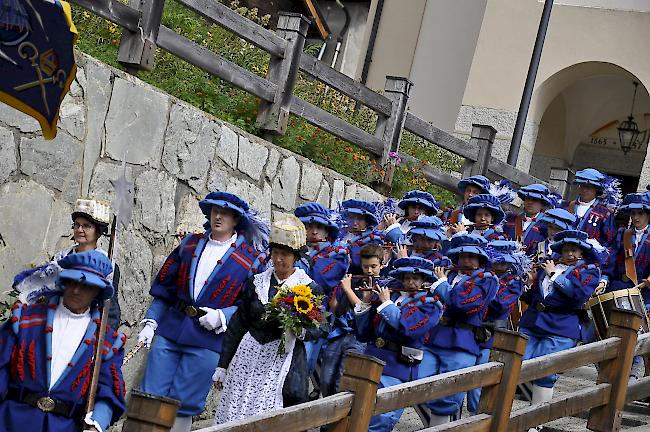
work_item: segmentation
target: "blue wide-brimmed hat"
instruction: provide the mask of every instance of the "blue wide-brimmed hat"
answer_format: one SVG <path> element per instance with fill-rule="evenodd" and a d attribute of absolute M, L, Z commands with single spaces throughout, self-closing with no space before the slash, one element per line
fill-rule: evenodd
<path fill-rule="evenodd" d="M 411 222 L 409 232 L 410 235 L 421 235 L 433 240 L 442 241 L 447 239 L 446 235 L 443 229 L 443 223 L 441 219 L 435 216 L 421 216 L 418 220 Z"/>
<path fill-rule="evenodd" d="M 458 183 L 458 190 L 463 193 L 468 185 L 472 185 L 477 187 L 481 189 L 483 193 L 488 193 L 490 188 L 490 180 L 486 177 L 482 175 L 477 175 L 461 179 Z"/>
<path fill-rule="evenodd" d="M 529 199 L 535 199 L 543 202 L 545 206 L 550 207 L 552 206 L 552 202 L 549 197 L 550 193 L 549 189 L 545 185 L 539 184 L 530 184 L 532 185 L 525 186 L 521 188 L 517 191 L 517 195 L 523 200 L 528 198 Z"/>
<path fill-rule="evenodd" d="M 644 210 L 650 212 L 650 192 L 645 192 L 643 193 L 632 193 L 628 194 L 624 197 L 622 205 L 619 207 L 618 212 L 621 213 L 627 213 L 633 209 L 637 209 Z"/>
<path fill-rule="evenodd" d="M 236 195 L 231 193 L 218 191 L 220 192 L 210 192 L 204 199 L 199 202 L 199 207 L 208 220 L 209 222 L 211 215 L 211 210 L 212 206 L 216 206 L 228 209 L 233 211 L 240 217 L 240 221 L 237 227 L 238 231 L 248 224 L 248 216 L 249 206 L 245 201 Z"/>
<path fill-rule="evenodd" d="M 554 208 L 547 210 L 538 217 L 538 222 L 542 222 L 548 224 L 552 224 L 556 225 L 564 230 L 574 229 L 576 225 L 577 219 L 575 215 L 562 208 Z"/>
<path fill-rule="evenodd" d="M 513 255 L 515 253 L 519 250 L 519 246 L 515 241 L 505 240 L 494 240 L 489 242 L 486 248 L 486 251 L 492 263 L 504 263 L 517 264 L 517 261 Z"/>
<path fill-rule="evenodd" d="M 475 222 L 476 211 L 480 208 L 487 208 L 492 214 L 494 219 L 492 223 L 496 225 L 500 224 L 505 219 L 505 213 L 501 207 L 501 204 L 497 197 L 487 194 L 481 194 L 472 197 L 468 200 L 468 204 L 464 207 L 463 214 L 469 221 Z"/>
<path fill-rule="evenodd" d="M 567 244 L 572 244 L 581 248 L 585 254 L 593 255 L 594 246 L 588 242 L 589 235 L 586 232 L 572 229 L 570 230 L 565 230 L 558 233 L 554 236 L 554 242 L 551 246 L 552 251 L 560 254 L 564 245 Z"/>
<path fill-rule="evenodd" d="M 478 255 L 485 264 L 489 261 L 489 257 L 485 249 L 487 245 L 487 241 L 483 236 L 472 234 L 457 234 L 452 237 L 448 243 L 448 250 L 446 254 L 452 261 L 457 261 L 461 253 L 468 253 Z"/>
<path fill-rule="evenodd" d="M 398 207 L 406 211 L 407 206 L 410 204 L 421 204 L 429 209 L 428 216 L 435 216 L 439 211 L 439 205 L 435 199 L 430 193 L 424 191 L 414 190 L 406 193 L 403 197 L 398 204 Z"/>
<path fill-rule="evenodd" d="M 371 227 L 375 227 L 378 223 L 376 214 L 377 210 L 375 204 L 363 200 L 349 199 L 341 203 L 341 213 L 345 216 L 348 214 L 355 214 L 365 216 L 368 222 Z"/>
<path fill-rule="evenodd" d="M 577 171 L 575 175 L 574 183 L 580 185 L 590 185 L 595 187 L 601 190 L 604 188 L 604 181 L 606 180 L 606 176 L 598 170 L 591 168 L 581 170 Z"/>
<path fill-rule="evenodd" d="M 64 269 L 59 274 L 57 280 L 57 284 L 63 286 L 66 281 L 75 281 L 87 285 L 100 288 L 100 293 L 98 297 L 102 301 L 112 297 L 113 293 L 113 288 L 111 283 L 106 278 L 114 271 L 111 262 L 105 254 L 96 250 L 88 251 L 70 254 L 58 261 L 58 265 Z"/>
<path fill-rule="evenodd" d="M 405 274 L 419 274 L 424 276 L 426 280 L 431 281 L 436 278 L 433 273 L 434 263 L 431 261 L 418 257 L 410 257 L 406 258 L 399 258 L 395 260 L 393 264 L 395 268 L 388 275 L 395 278 L 399 278 Z"/>
<path fill-rule="evenodd" d="M 318 203 L 307 203 L 299 206 L 294 210 L 294 215 L 300 219 L 303 224 L 312 223 L 318 223 L 327 227 L 330 236 L 335 238 L 338 236 L 339 228 L 336 223 L 332 219 L 332 211 L 329 209 Z"/>

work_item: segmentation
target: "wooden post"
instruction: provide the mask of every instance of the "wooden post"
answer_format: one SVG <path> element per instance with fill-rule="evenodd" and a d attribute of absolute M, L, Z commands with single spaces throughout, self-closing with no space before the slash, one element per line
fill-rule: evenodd
<path fill-rule="evenodd" d="M 258 112 L 257 124 L 263 131 L 263 137 L 269 140 L 274 136 L 284 134 L 287 128 L 292 96 L 299 69 L 300 59 L 304 46 L 307 32 L 310 22 L 307 18 L 300 14 L 281 12 L 278 21 L 276 34 L 285 39 L 287 43 L 283 57 L 271 56 L 267 79 L 278 86 L 273 103 L 262 101 Z"/>
<path fill-rule="evenodd" d="M 370 420 L 373 414 L 375 406 L 377 389 L 380 382 L 381 376 L 385 362 L 371 356 L 355 353 L 348 353 L 345 357 L 343 365 L 343 373 L 340 383 L 340 392 L 349 391 L 355 393 L 353 404 L 350 412 L 350 416 L 333 424 L 329 428 L 329 432 L 366 432 L 369 426 Z"/>
<path fill-rule="evenodd" d="M 641 323 L 641 315 L 635 311 L 613 308 L 608 319 L 609 325 L 607 337 L 621 337 L 621 342 L 618 356 L 610 360 L 600 363 L 600 367 L 597 384 L 604 383 L 611 384 L 610 398 L 607 404 L 590 410 L 587 428 L 593 431 L 605 432 L 619 430 L 621 426 L 622 410 L 625 400 L 630 371 L 636 346 L 637 336 Z"/>
<path fill-rule="evenodd" d="M 393 153 L 399 153 L 400 143 L 404 128 L 409 93 L 413 83 L 406 78 L 393 76 L 387 76 L 385 84 L 385 95 L 391 102 L 391 112 L 390 116 L 379 115 L 376 125 L 375 136 L 384 142 L 383 153 L 380 160 L 385 172 L 380 187 L 383 191 L 390 190 L 395 169 L 395 159 L 388 156 Z"/>
<path fill-rule="evenodd" d="M 142 14 L 138 28 L 138 31 L 133 32 L 128 30 L 123 30 L 117 57 L 118 62 L 125 66 L 128 72 L 135 75 L 140 70 L 152 70 L 154 66 L 156 43 L 163 13 L 165 0 L 129 0 L 129 4 L 132 8 L 140 10 Z"/>
<path fill-rule="evenodd" d="M 513 331 L 502 329 L 495 329 L 494 341 L 489 360 L 503 363 L 503 370 L 500 383 L 492 386 L 483 388 L 479 405 L 479 413 L 490 414 L 491 418 L 490 431 L 494 432 L 507 430 L 512 405 L 519 377 L 523 356 L 525 352 L 528 336 Z"/>
<path fill-rule="evenodd" d="M 489 163 L 492 153 L 492 148 L 496 134 L 496 130 L 492 126 L 486 125 L 473 124 L 470 142 L 478 146 L 479 150 L 477 161 L 471 165 L 470 175 L 487 175 Z"/>

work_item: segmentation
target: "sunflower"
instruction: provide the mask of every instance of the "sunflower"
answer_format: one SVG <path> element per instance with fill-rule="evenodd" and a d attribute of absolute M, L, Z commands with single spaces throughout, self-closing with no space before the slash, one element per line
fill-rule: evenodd
<path fill-rule="evenodd" d="M 297 311 L 303 314 L 307 314 L 312 310 L 314 306 L 309 297 L 305 296 L 296 296 L 294 299 L 294 305 Z"/>
<path fill-rule="evenodd" d="M 310 296 L 312 295 L 312 291 L 310 287 L 304 284 L 300 284 L 295 286 L 291 288 L 291 291 L 295 293 L 298 296 Z"/>

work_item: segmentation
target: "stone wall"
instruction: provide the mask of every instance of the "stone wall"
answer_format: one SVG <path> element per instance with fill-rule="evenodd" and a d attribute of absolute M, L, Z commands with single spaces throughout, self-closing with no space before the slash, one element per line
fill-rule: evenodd
<path fill-rule="evenodd" d="M 209 191 L 220 190 L 236 193 L 249 201 L 252 206 L 270 218 L 275 212 L 288 212 L 304 201 L 316 201 L 334 208 L 340 200 L 354 197 L 372 200 L 381 198 L 376 192 L 328 169 L 315 165 L 302 157 L 250 135 L 150 86 L 127 74 L 110 68 L 84 55 L 78 55 L 79 68 L 76 80 L 62 106 L 57 138 L 51 142 L 43 139 L 36 121 L 5 105 L 0 105 L 0 280 L 5 300 L 14 274 L 30 265 L 44 262 L 63 246 L 70 244 L 71 226 L 70 214 L 76 198 L 84 195 L 111 200 L 114 193 L 111 181 L 121 175 L 121 160 L 126 159 L 127 178 L 136 185 L 133 218 L 128 228 L 120 233 L 117 259 L 122 271 L 120 298 L 125 331 L 134 335 L 149 301 L 148 291 L 151 280 L 176 242 L 175 232 L 201 229 L 204 219 L 196 203 Z M 129 365 L 127 376 L 136 367 Z"/>

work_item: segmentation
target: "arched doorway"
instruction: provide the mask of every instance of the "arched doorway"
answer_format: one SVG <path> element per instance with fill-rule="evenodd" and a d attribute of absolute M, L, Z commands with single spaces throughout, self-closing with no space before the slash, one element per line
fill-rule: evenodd
<path fill-rule="evenodd" d="M 643 83 L 639 84 L 633 116 L 642 132 L 640 147 L 624 154 L 620 148 L 617 127 L 630 113 L 635 81 L 640 82 L 632 73 L 614 64 L 601 62 L 588 62 L 574 65 L 559 72 L 547 79 L 536 91 L 532 115 L 539 119 L 539 129 L 530 169 L 530 173 L 542 179 L 548 180 L 551 167 L 566 167 L 575 171 L 587 167 L 593 167 L 621 179 L 625 193 L 636 191 L 639 185 L 639 178 L 646 155 L 650 124 L 650 97 Z"/>

